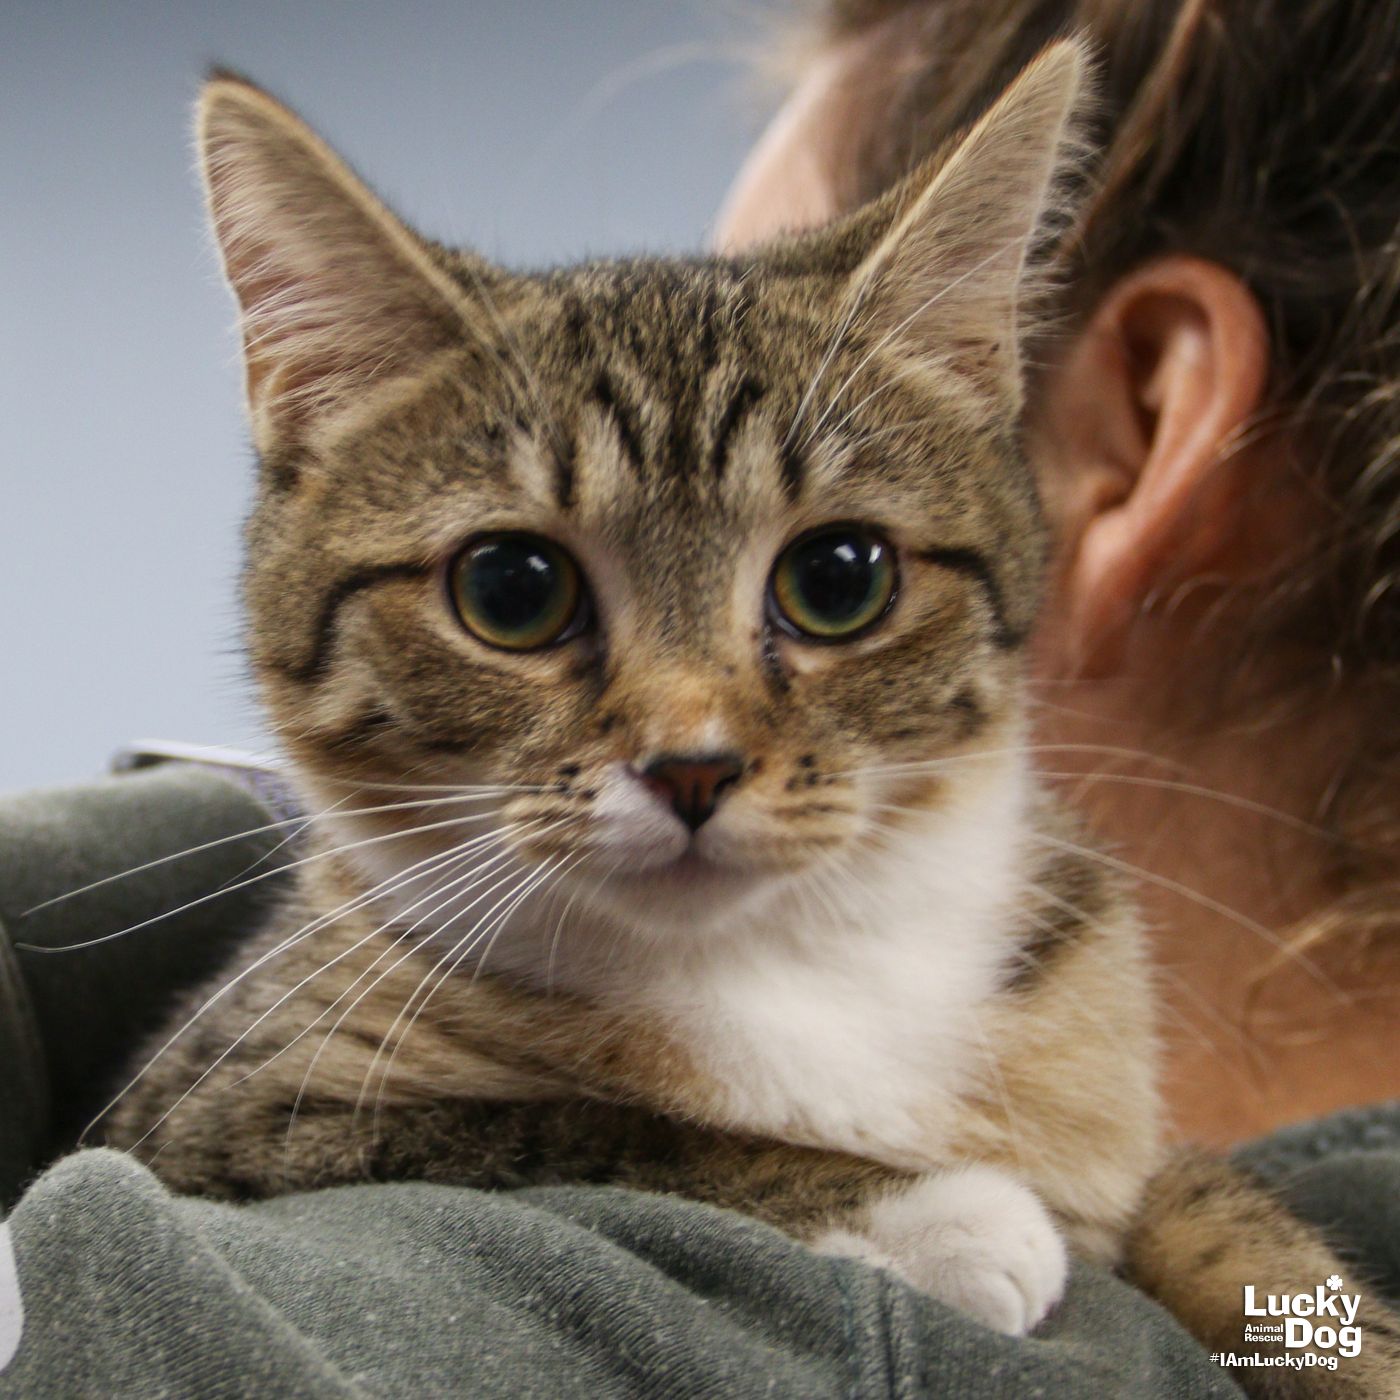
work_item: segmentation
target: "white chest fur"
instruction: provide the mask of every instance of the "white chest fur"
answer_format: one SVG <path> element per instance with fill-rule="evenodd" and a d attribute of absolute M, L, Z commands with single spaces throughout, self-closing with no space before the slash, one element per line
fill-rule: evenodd
<path fill-rule="evenodd" d="M 805 888 L 800 879 L 770 900 L 759 916 L 720 940 L 689 948 L 653 971 L 642 997 L 671 1024 L 679 1040 L 728 1092 L 730 1125 L 825 1147 L 852 1150 L 917 1169 L 936 1157 L 954 1098 L 988 1055 L 978 1016 L 1007 964 L 1011 942 L 1010 906 L 1018 893 L 1023 795 L 1017 774 L 1004 772 L 979 784 L 955 806 L 931 815 L 841 877 Z"/>

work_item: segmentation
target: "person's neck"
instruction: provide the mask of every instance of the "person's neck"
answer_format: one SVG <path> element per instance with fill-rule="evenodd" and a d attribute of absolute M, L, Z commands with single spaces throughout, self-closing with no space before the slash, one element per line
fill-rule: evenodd
<path fill-rule="evenodd" d="M 1144 669 L 1135 680 L 1049 682 L 1036 689 L 1036 745 L 1082 746 L 1040 749 L 1033 760 L 1081 813 L 1109 860 L 1133 867 L 1162 982 L 1165 1097 L 1180 1136 L 1219 1146 L 1332 1109 L 1400 1094 L 1400 1068 L 1392 1048 L 1400 1004 L 1400 951 L 1328 940 L 1308 946 L 1306 932 L 1339 896 L 1337 838 L 1315 823 L 1320 800 L 1355 734 L 1356 714 L 1339 700 L 1325 709 L 1247 730 L 1241 722 L 1202 733 L 1181 724 L 1180 700 L 1189 676 L 1149 676 Z M 1156 656 L 1189 656 L 1193 653 L 1158 637 Z"/>

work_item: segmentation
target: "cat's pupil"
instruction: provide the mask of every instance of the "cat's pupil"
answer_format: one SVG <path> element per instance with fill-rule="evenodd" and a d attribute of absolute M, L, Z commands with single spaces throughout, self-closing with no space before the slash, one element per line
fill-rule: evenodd
<path fill-rule="evenodd" d="M 513 631 L 527 627 L 548 608 L 558 587 L 557 570 L 553 562 L 537 549 L 521 541 L 502 541 L 481 546 L 474 556 L 470 585 L 473 600 L 481 614 L 504 630 Z"/>
<path fill-rule="evenodd" d="M 878 547 L 853 537 L 830 537 L 802 548 L 793 562 L 798 590 L 809 607 L 817 614 L 834 622 L 847 621 L 861 611 L 871 593 L 874 576 L 873 555 Z"/>

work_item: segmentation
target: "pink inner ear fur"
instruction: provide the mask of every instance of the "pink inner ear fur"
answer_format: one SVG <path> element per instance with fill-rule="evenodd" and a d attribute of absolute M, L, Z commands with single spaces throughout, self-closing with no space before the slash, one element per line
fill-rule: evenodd
<path fill-rule="evenodd" d="M 374 380 L 392 376 L 461 335 L 465 325 L 462 293 L 434 262 L 428 250 L 298 118 L 259 90 L 238 80 L 216 79 L 205 92 L 200 111 L 199 138 L 211 218 L 226 272 L 240 305 L 250 406 L 259 435 L 271 436 L 311 421 L 341 405 Z"/>

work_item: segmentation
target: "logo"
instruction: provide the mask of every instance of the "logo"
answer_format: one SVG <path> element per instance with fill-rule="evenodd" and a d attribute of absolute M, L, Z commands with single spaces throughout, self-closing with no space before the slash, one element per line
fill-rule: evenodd
<path fill-rule="evenodd" d="M 1363 1330 L 1357 1323 L 1361 1294 L 1345 1292 L 1345 1279 L 1334 1273 L 1311 1291 L 1288 1294 L 1262 1293 L 1253 1285 L 1243 1286 L 1243 1344 L 1268 1348 L 1267 1353 L 1215 1353 L 1211 1359 L 1226 1366 L 1337 1370 L 1339 1358 L 1353 1358 L 1361 1352 Z"/>
<path fill-rule="evenodd" d="M 1253 1285 L 1246 1285 L 1243 1292 L 1246 1341 L 1264 1338 L 1266 1328 L 1270 1339 L 1290 1350 L 1312 1347 L 1324 1352 L 1336 1351 L 1339 1356 L 1353 1357 L 1360 1353 L 1361 1329 L 1355 1323 L 1361 1295 L 1343 1293 L 1344 1281 L 1340 1275 L 1334 1274 L 1310 1293 L 1257 1295 Z M 1254 1323 L 1252 1318 L 1271 1318 L 1279 1321 Z"/>

